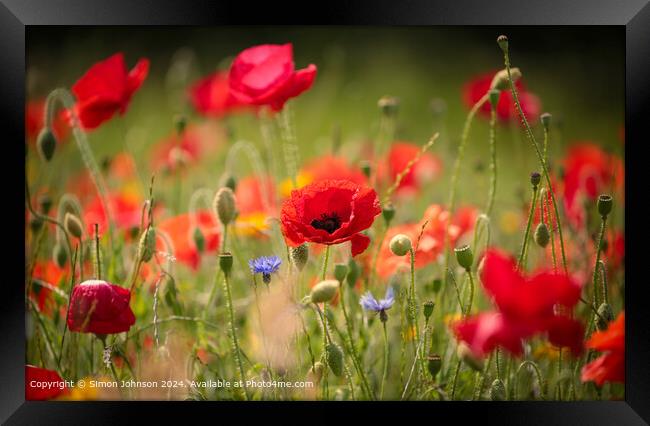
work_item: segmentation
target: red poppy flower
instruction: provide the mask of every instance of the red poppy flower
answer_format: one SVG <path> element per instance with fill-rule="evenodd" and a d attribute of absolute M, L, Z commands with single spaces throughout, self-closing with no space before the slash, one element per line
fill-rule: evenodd
<path fill-rule="evenodd" d="M 581 375 L 581 381 L 594 381 L 596 385 L 601 386 L 606 382 L 612 382 L 625 383 L 625 315 L 622 311 L 615 321 L 609 324 L 608 328 L 604 331 L 595 332 L 586 343 L 586 347 L 600 351 L 605 353 L 603 355 L 583 367 Z"/>
<path fill-rule="evenodd" d="M 421 156 L 419 160 L 413 165 L 409 171 L 402 179 L 397 189 L 397 194 L 408 195 L 415 195 L 424 182 L 434 180 L 440 176 L 442 171 L 442 161 L 436 156 L 427 152 Z M 421 147 L 411 143 L 405 142 L 395 142 L 391 146 L 389 151 L 385 159 L 379 163 L 377 172 L 379 179 L 385 181 L 388 185 L 392 185 L 396 180 L 398 175 L 405 170 L 409 162 L 413 160 L 421 151 Z"/>
<path fill-rule="evenodd" d="M 25 365 L 25 399 L 29 401 L 48 400 L 58 397 L 66 392 L 65 381 L 60 377 L 58 373 L 52 370 L 36 367 L 32 365 Z"/>
<path fill-rule="evenodd" d="M 217 117 L 221 117 L 242 107 L 242 104 L 231 94 L 227 71 L 218 71 L 197 81 L 190 87 L 189 94 L 191 102 L 197 112 L 206 116 Z"/>
<path fill-rule="evenodd" d="M 299 95 L 310 88 L 315 78 L 317 70 L 315 65 L 311 64 L 306 68 L 296 71 L 293 56 L 293 44 L 277 45 L 266 44 L 252 47 L 244 50 L 236 57 L 230 69 L 229 78 L 230 89 L 233 96 L 240 102 L 247 105 L 268 105 L 273 111 L 280 111 L 288 100 Z"/>
<path fill-rule="evenodd" d="M 25 131 L 28 142 L 34 143 L 45 124 L 45 99 L 39 99 L 37 100 L 29 101 L 26 106 L 25 113 Z M 52 130 L 58 142 L 64 142 L 70 133 L 70 127 L 66 119 L 66 115 L 64 111 L 60 111 L 56 116 L 52 124 Z"/>
<path fill-rule="evenodd" d="M 156 224 L 156 230 L 166 233 L 173 245 L 173 256 L 180 262 L 184 263 L 196 271 L 200 262 L 200 254 L 194 239 L 194 233 L 197 226 L 201 232 L 205 240 L 205 252 L 212 252 L 218 249 L 220 240 L 218 224 L 211 213 L 207 211 L 196 211 L 192 217 L 191 213 L 182 214 L 168 219 L 163 220 Z M 157 240 L 157 250 L 162 251 L 168 251 L 161 238 Z"/>
<path fill-rule="evenodd" d="M 613 189 L 619 191 L 623 190 L 624 174 L 624 167 L 621 159 L 604 151 L 597 145 L 586 142 L 571 146 L 563 161 L 564 171 L 564 200 L 568 218 L 575 227 L 581 227 L 584 222 L 584 209 L 581 199 L 586 199 L 594 201 L 602 193 L 610 193 Z"/>
<path fill-rule="evenodd" d="M 72 87 L 72 91 L 78 99 L 75 109 L 83 127 L 87 129 L 93 129 L 111 118 L 118 111 L 120 115 L 125 114 L 132 96 L 142 84 L 148 74 L 149 66 L 149 59 L 140 59 L 132 70 L 127 71 L 123 53 L 118 53 L 93 65 Z"/>
<path fill-rule="evenodd" d="M 579 354 L 582 349 L 583 328 L 581 323 L 563 314 L 556 314 L 555 307 L 561 305 L 570 309 L 579 301 L 581 289 L 572 279 L 563 274 L 546 271 L 542 271 L 530 276 L 525 276 L 518 271 L 514 259 L 491 248 L 485 255 L 481 276 L 481 281 L 485 290 L 492 298 L 499 312 L 484 313 L 458 322 L 453 326 L 456 336 L 467 343 L 475 354 L 481 356 L 490 352 L 497 346 L 501 346 L 517 356 L 522 353 L 522 340 L 539 333 L 546 333 L 551 343 L 560 347 L 569 347 L 574 354 Z"/>
<path fill-rule="evenodd" d="M 129 305 L 131 293 L 128 289 L 100 280 L 87 280 L 74 287 L 70 302 L 68 321 L 68 326 L 71 331 L 100 334 L 111 334 L 127 331 L 135 322 L 135 316 Z"/>
<path fill-rule="evenodd" d="M 495 71 L 474 78 L 463 86 L 463 98 L 467 108 L 471 108 L 489 91 L 493 78 L 497 71 Z M 528 120 L 533 122 L 538 119 L 541 109 L 541 102 L 537 96 L 527 91 L 521 78 L 515 82 L 521 107 Z M 510 90 L 502 90 L 497 106 L 496 113 L 499 120 L 503 122 L 520 122 L 519 116 Z M 491 106 L 487 101 L 479 111 L 479 114 L 487 118 L 491 117 Z"/>
<path fill-rule="evenodd" d="M 288 244 L 295 247 L 307 241 L 319 244 L 331 245 L 351 241 L 352 256 L 360 255 L 368 246 L 371 240 L 360 232 L 371 226 L 375 218 L 381 211 L 376 192 L 371 188 L 342 180 L 323 180 L 308 185 L 302 188 L 292 191 L 291 195 L 283 204 L 281 214 L 281 227 Z"/>
<path fill-rule="evenodd" d="M 117 228 L 127 230 L 140 226 L 143 203 L 140 197 L 124 193 L 115 193 L 109 194 L 107 200 L 114 216 L 113 220 Z M 103 234 L 108 226 L 105 211 L 99 196 L 95 196 L 84 208 L 84 223 L 86 224 L 88 235 L 94 235 L 94 224 L 98 224 L 100 234 Z"/>

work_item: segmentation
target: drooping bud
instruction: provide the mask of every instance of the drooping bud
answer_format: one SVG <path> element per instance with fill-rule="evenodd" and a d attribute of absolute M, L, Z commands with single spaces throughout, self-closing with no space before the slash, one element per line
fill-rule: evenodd
<path fill-rule="evenodd" d="M 390 117 L 394 116 L 397 114 L 399 107 L 399 99 L 395 97 L 389 96 L 384 96 L 378 100 L 378 105 L 384 115 Z"/>
<path fill-rule="evenodd" d="M 440 355 L 434 354 L 432 355 L 427 356 L 427 369 L 433 380 L 436 376 L 437 375 L 441 368 L 442 361 Z"/>
<path fill-rule="evenodd" d="M 492 401 L 502 401 L 506 400 L 506 389 L 504 384 L 502 380 L 497 378 L 493 381 L 489 390 L 489 396 Z"/>
<path fill-rule="evenodd" d="M 360 274 L 360 269 L 358 265 L 354 259 L 350 258 L 348 262 L 348 267 L 347 282 L 348 286 L 352 288 L 355 285 Z"/>
<path fill-rule="evenodd" d="M 382 215 L 387 226 L 389 225 L 395 215 L 395 209 L 392 203 L 388 202 L 387 204 L 382 207 Z"/>
<path fill-rule="evenodd" d="M 193 239 L 199 253 L 203 252 L 205 248 L 205 238 L 203 234 L 203 233 L 199 227 L 195 227 L 193 234 Z"/>
<path fill-rule="evenodd" d="M 427 301 L 423 304 L 423 313 L 425 317 L 425 322 L 429 322 L 428 321 L 433 312 L 435 305 L 435 303 L 431 300 Z"/>
<path fill-rule="evenodd" d="M 549 113 L 544 113 L 540 115 L 540 120 L 545 130 L 548 131 L 549 129 L 552 117 L 553 116 Z"/>
<path fill-rule="evenodd" d="M 366 177 L 366 178 L 370 178 L 371 173 L 372 169 L 370 161 L 364 160 L 360 162 L 360 168 L 362 172 Z"/>
<path fill-rule="evenodd" d="M 603 331 L 607 329 L 609 323 L 614 319 L 614 315 L 611 306 L 607 303 L 602 303 L 597 311 L 599 315 L 596 315 L 596 323 L 599 330 Z"/>
<path fill-rule="evenodd" d="M 491 82 L 490 89 L 499 90 L 497 91 L 507 90 L 510 88 L 510 84 L 507 69 L 503 69 L 496 73 Z M 522 77 L 522 74 L 519 68 L 514 67 L 510 69 L 510 75 L 514 83 Z"/>
<path fill-rule="evenodd" d="M 67 251 L 66 250 L 61 243 L 57 242 L 54 247 L 53 250 L 53 259 L 59 268 L 63 268 L 65 265 L 67 261 L 68 257 Z"/>
<path fill-rule="evenodd" d="M 534 234 L 534 240 L 540 247 L 545 248 L 548 244 L 550 240 L 550 233 L 548 228 L 546 224 L 542 222 L 538 224 Z"/>
<path fill-rule="evenodd" d="M 43 224 L 43 220 L 37 217 L 32 217 L 29 222 L 29 224 L 30 228 L 33 233 L 37 233 L 42 228 Z"/>
<path fill-rule="evenodd" d="M 221 186 L 229 188 L 234 192 L 236 189 L 237 181 L 234 175 L 230 174 L 226 174 L 222 177 L 221 182 Z"/>
<path fill-rule="evenodd" d="M 343 352 L 341 348 L 337 344 L 333 343 L 329 343 L 326 347 L 327 360 L 327 364 L 333 373 L 338 377 L 342 376 L 343 370 Z"/>
<path fill-rule="evenodd" d="M 454 249 L 456 256 L 457 261 L 459 265 L 469 272 L 473 263 L 473 253 L 469 245 L 464 245 Z"/>
<path fill-rule="evenodd" d="M 315 285 L 312 289 L 310 295 L 310 301 L 315 304 L 320 303 L 328 302 L 332 300 L 336 294 L 340 283 L 336 280 L 324 280 Z"/>
<path fill-rule="evenodd" d="M 432 283 L 432 289 L 434 293 L 438 293 L 440 290 L 442 286 L 442 280 L 439 278 L 435 278 Z"/>
<path fill-rule="evenodd" d="M 39 196 L 38 201 L 40 207 L 40 211 L 44 214 L 48 214 L 53 203 L 51 198 L 50 196 L 46 194 L 41 194 L 43 195 Z"/>
<path fill-rule="evenodd" d="M 468 345 L 464 342 L 459 342 L 457 349 L 457 355 L 461 361 L 476 371 L 482 371 L 484 364 L 484 360 L 473 353 Z"/>
<path fill-rule="evenodd" d="M 179 114 L 174 117 L 174 126 L 178 135 L 182 135 L 184 132 L 186 128 L 187 124 L 187 118 L 184 114 Z"/>
<path fill-rule="evenodd" d="M 497 107 L 499 100 L 501 92 L 500 90 L 496 89 L 491 89 L 488 93 L 488 99 L 490 103 L 491 107 L 492 110 L 495 111 Z"/>
<path fill-rule="evenodd" d="M 82 224 L 80 220 L 77 216 L 73 214 L 68 212 L 69 213 L 65 213 L 64 220 L 64 227 L 68 233 L 74 237 L 74 238 L 81 239 L 83 232 L 83 228 Z"/>
<path fill-rule="evenodd" d="M 295 267 L 300 271 L 304 268 L 308 260 L 309 256 L 309 252 L 308 247 L 306 243 L 299 246 L 290 248 L 290 257 Z"/>
<path fill-rule="evenodd" d="M 155 252 L 156 246 L 156 237 L 155 230 L 150 226 L 142 235 L 140 239 L 138 250 L 141 258 L 143 262 L 147 262 L 151 260 Z"/>
<path fill-rule="evenodd" d="M 38 151 L 41 156 L 44 160 L 48 162 L 52 159 L 57 143 L 56 139 L 53 132 L 49 128 L 45 127 L 41 131 L 38 136 L 37 141 L 37 145 Z"/>
<path fill-rule="evenodd" d="M 603 217 L 607 217 L 612 210 L 613 202 L 613 198 L 607 194 L 603 194 L 598 197 L 597 205 L 599 214 Z"/>
<path fill-rule="evenodd" d="M 531 185 L 535 188 L 538 186 L 541 181 L 541 174 L 538 172 L 532 172 L 530 175 L 530 179 Z"/>
<path fill-rule="evenodd" d="M 392 253 L 398 256 L 403 256 L 410 252 L 412 248 L 412 244 L 411 239 L 407 236 L 403 234 L 396 234 L 391 240 L 389 244 L 390 249 Z"/>
<path fill-rule="evenodd" d="M 236 210 L 234 193 L 229 187 L 222 187 L 217 193 L 213 201 L 213 208 L 214 212 L 224 226 L 228 225 L 235 217 Z"/>
<path fill-rule="evenodd" d="M 499 35 L 497 39 L 497 42 L 499 46 L 504 53 L 507 53 L 508 51 L 508 40 L 507 36 L 503 35 Z"/>
<path fill-rule="evenodd" d="M 348 266 L 345 264 L 341 263 L 337 263 L 334 267 L 334 275 L 337 280 L 341 283 L 343 282 L 348 273 Z"/>
<path fill-rule="evenodd" d="M 220 268 L 226 277 L 229 277 L 232 269 L 233 263 L 233 257 L 231 253 L 227 252 L 219 254 L 219 264 Z"/>

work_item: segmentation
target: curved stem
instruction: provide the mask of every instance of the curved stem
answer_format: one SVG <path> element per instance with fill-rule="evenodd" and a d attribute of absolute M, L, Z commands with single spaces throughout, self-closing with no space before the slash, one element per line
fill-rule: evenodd
<path fill-rule="evenodd" d="M 468 301 L 466 305 L 465 315 L 465 318 L 467 318 L 471 312 L 472 307 L 475 288 L 475 284 L 474 281 L 473 276 L 469 268 L 466 272 L 469 278 L 470 287 Z"/>
<path fill-rule="evenodd" d="M 530 209 L 523 241 L 517 265 L 519 270 L 520 269 L 525 266 L 527 251 L 528 244 L 532 222 L 536 205 L 537 197 L 537 193 L 538 187 L 534 185 L 532 200 Z"/>
<path fill-rule="evenodd" d="M 524 360 L 520 365 L 515 373 L 514 383 L 513 388 L 513 393 L 515 398 L 519 397 L 518 396 L 518 377 L 521 371 L 524 366 L 528 366 L 532 367 L 535 373 L 538 383 L 540 390 L 540 394 L 542 395 L 542 399 L 544 399 L 544 389 L 542 376 L 538 366 L 535 362 L 528 360 Z"/>

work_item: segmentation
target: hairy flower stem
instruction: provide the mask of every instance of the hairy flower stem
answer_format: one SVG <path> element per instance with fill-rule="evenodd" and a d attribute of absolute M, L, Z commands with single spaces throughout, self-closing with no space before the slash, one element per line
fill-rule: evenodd
<path fill-rule="evenodd" d="M 330 245 L 326 245 L 326 249 L 325 254 L 322 271 L 322 280 L 325 280 L 326 278 L 327 269 L 330 253 Z"/>
<path fill-rule="evenodd" d="M 413 339 L 414 353 L 415 358 L 420 360 L 420 368 L 418 373 L 418 377 L 422 377 L 426 368 L 424 364 L 424 357 L 420 355 L 419 350 L 417 345 L 420 340 L 420 333 L 418 319 L 417 321 L 418 313 L 417 298 L 415 286 L 415 252 L 411 246 L 409 251 L 410 259 L 410 284 L 409 307 L 411 326 L 415 328 L 415 335 Z"/>
<path fill-rule="evenodd" d="M 531 227 L 536 206 L 538 187 L 533 185 L 533 192 L 531 204 L 528 217 L 527 224 L 522 244 L 521 250 L 517 264 L 517 268 L 520 269 L 525 266 L 526 261 L 528 244 L 529 240 Z"/>
<path fill-rule="evenodd" d="M 490 353 L 487 361 L 482 371 L 476 373 L 475 386 L 473 396 L 473 400 L 480 399 L 481 394 L 484 386 L 486 377 L 492 362 L 493 354 L 494 353 Z"/>
<path fill-rule="evenodd" d="M 602 281 L 602 290 L 603 302 L 605 303 L 609 303 L 608 294 L 608 288 L 607 273 L 606 268 L 604 263 L 601 259 L 598 263 L 598 265 L 600 268 L 600 273 Z"/>
<path fill-rule="evenodd" d="M 235 319 L 231 291 L 228 274 L 224 274 L 223 286 L 226 297 L 226 304 L 229 320 L 229 331 L 231 342 L 231 348 L 234 360 L 238 368 L 238 379 L 245 383 L 245 375 L 243 365 L 241 360 L 240 351 L 235 325 Z M 244 395 L 246 400 L 249 400 L 248 389 L 244 385 Z"/>
<path fill-rule="evenodd" d="M 607 216 L 601 216 L 601 223 L 600 230 L 597 243 L 596 252 L 596 259 L 593 271 L 593 275 L 592 278 L 594 295 L 593 296 L 594 305 L 599 308 L 600 302 L 598 280 L 598 274 L 599 266 L 603 243 L 604 236 L 606 228 L 607 220 Z"/>
<path fill-rule="evenodd" d="M 455 399 L 455 395 L 456 391 L 458 378 L 462 362 L 460 359 L 457 362 L 452 382 L 452 386 L 450 394 L 450 399 L 453 401 Z"/>
<path fill-rule="evenodd" d="M 389 358 L 389 347 L 387 334 L 387 330 L 386 321 L 382 321 L 383 326 L 384 346 L 384 358 L 382 378 L 381 382 L 380 391 L 380 400 L 383 400 L 384 390 L 384 386 L 387 375 Z"/>
<path fill-rule="evenodd" d="M 327 321 L 327 304 L 323 302 L 323 308 L 322 312 L 317 304 L 314 305 L 320 317 L 323 329 L 322 353 L 321 358 L 325 365 L 323 372 L 322 383 L 322 399 L 325 400 L 329 399 L 328 376 L 328 371 L 330 367 L 327 352 L 327 346 L 331 341 L 328 328 Z"/>
<path fill-rule="evenodd" d="M 551 195 L 552 201 L 554 207 L 555 219 L 557 223 L 562 257 L 563 267 L 565 274 L 568 274 L 568 269 L 565 251 L 564 242 L 558 207 L 547 166 L 547 164 L 541 152 L 538 144 L 534 136 L 531 128 L 523 112 L 512 77 L 508 50 L 507 47 L 504 51 L 504 60 L 508 76 L 509 83 L 511 90 L 518 112 L 526 130 L 526 133 L 534 148 L 542 168 L 545 179 Z"/>
<path fill-rule="evenodd" d="M 454 165 L 450 183 L 450 189 L 448 203 L 449 216 L 446 222 L 445 229 L 445 244 L 444 248 L 445 252 L 444 265 L 445 276 L 444 283 L 444 287 L 447 288 L 448 278 L 446 272 L 449 268 L 450 254 L 450 246 L 449 228 L 451 224 L 451 220 L 455 208 L 456 196 L 460 168 L 464 155 L 465 147 L 473 120 L 476 114 L 484 104 L 488 101 L 489 97 L 487 93 L 470 109 L 465 121 L 458 149 L 458 153 Z"/>
<path fill-rule="evenodd" d="M 544 399 L 544 382 L 539 368 L 535 362 L 528 360 L 524 360 L 519 366 L 515 374 L 513 388 L 513 395 L 516 400 L 518 396 L 518 378 L 521 371 L 523 367 L 528 366 L 532 367 L 535 373 L 537 379 L 541 397 Z"/>
<path fill-rule="evenodd" d="M 497 166 L 496 143 L 496 109 L 492 107 L 490 125 L 490 139 L 489 137 L 490 144 L 491 162 L 490 167 L 491 173 L 490 186 L 490 190 L 486 207 L 485 214 L 490 218 L 494 203 L 496 194 L 497 180 Z"/>

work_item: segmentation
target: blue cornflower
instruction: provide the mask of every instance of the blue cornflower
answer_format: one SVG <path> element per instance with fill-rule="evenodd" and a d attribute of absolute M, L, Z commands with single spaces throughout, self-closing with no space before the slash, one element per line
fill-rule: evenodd
<path fill-rule="evenodd" d="M 380 313 L 380 319 L 384 322 L 388 319 L 385 311 L 391 308 L 395 301 L 394 296 L 394 292 L 393 287 L 389 285 L 385 294 L 384 299 L 377 300 L 370 291 L 366 292 L 360 299 L 360 305 L 366 310 Z"/>
<path fill-rule="evenodd" d="M 271 280 L 271 274 L 277 272 L 282 262 L 278 256 L 263 256 L 258 258 L 249 260 L 249 266 L 252 273 L 255 274 L 261 273 L 263 278 L 263 283 L 269 284 Z"/>

